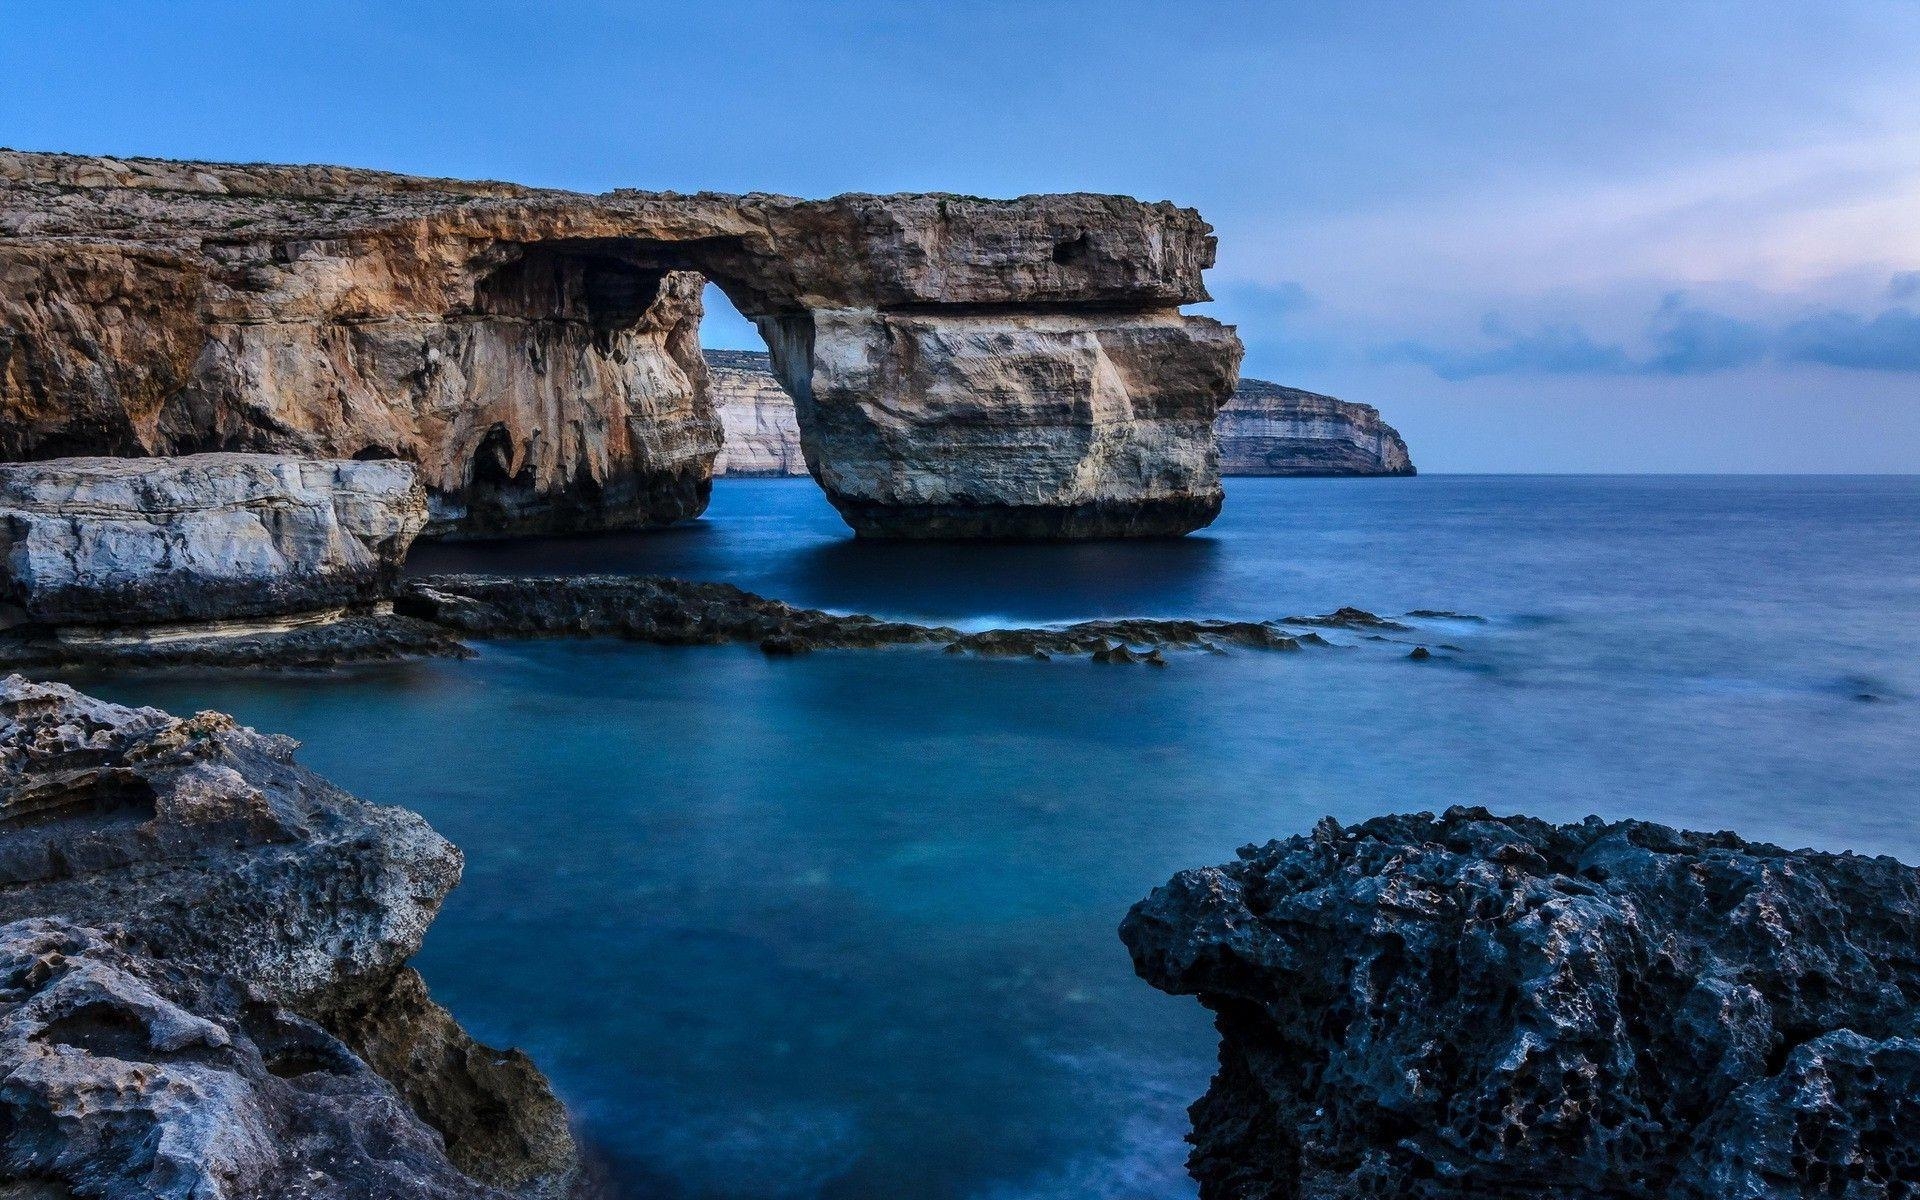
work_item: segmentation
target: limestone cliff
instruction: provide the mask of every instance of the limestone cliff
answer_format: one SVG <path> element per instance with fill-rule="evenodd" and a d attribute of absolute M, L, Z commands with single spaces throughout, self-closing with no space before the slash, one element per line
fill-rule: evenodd
<path fill-rule="evenodd" d="M 710 393 L 723 430 L 723 447 L 714 464 L 714 475 L 731 477 L 802 476 L 808 474 L 792 399 L 772 376 L 768 356 L 765 352 L 708 349 L 704 353 L 710 381 Z"/>
<path fill-rule="evenodd" d="M 403 457 L 419 465 L 438 531 L 488 534 L 662 524 L 701 512 L 720 438 L 697 341 L 702 279 L 713 279 L 766 336 L 813 474 L 858 532 L 887 535 L 1178 534 L 1209 521 L 1221 502 L 1210 421 L 1233 385 L 1241 347 L 1229 328 L 1178 310 L 1207 297 L 1200 278 L 1215 252 L 1210 227 L 1190 210 L 1110 196 L 1054 195 L 999 202 L 958 196 L 844 196 L 829 200 L 616 191 L 599 196 L 327 167 L 245 166 L 0 152 L 0 459 L 250 450 L 333 458 Z"/>
<path fill-rule="evenodd" d="M 1416 472 L 1401 436 L 1373 407 L 1260 380 L 1243 378 L 1216 420 L 1223 475 L 1412 475 Z"/>
<path fill-rule="evenodd" d="M 1222 475 L 1409 475 L 1416 473 L 1403 440 L 1375 408 L 1261 380 L 1243 378 L 1215 419 Z M 791 399 L 772 379 L 768 357 L 764 352 L 707 350 L 706 354 L 715 405 L 723 427 L 725 445 L 715 465 L 716 476 L 790 476 L 807 474 Z"/>

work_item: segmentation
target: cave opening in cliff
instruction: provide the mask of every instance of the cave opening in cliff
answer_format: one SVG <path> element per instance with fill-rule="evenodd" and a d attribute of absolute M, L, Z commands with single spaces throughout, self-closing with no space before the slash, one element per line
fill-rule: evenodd
<path fill-rule="evenodd" d="M 475 283 L 474 301 L 477 312 L 485 316 L 516 318 L 529 321 L 583 324 L 591 329 L 604 350 L 613 333 L 638 325 L 660 297 L 668 275 L 667 269 L 645 264 L 638 247 L 594 241 L 559 240 L 518 246 L 511 258 L 483 274 Z"/>

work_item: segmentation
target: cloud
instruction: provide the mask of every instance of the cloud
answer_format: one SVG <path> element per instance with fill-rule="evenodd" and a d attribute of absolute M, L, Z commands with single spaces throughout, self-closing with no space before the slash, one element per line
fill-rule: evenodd
<path fill-rule="evenodd" d="M 1495 375 L 1619 375 L 1686 376 L 1708 374 L 1766 362 L 1807 363 L 1862 370 L 1920 372 L 1920 314 L 1903 305 L 1865 314 L 1827 307 L 1783 322 L 1768 323 L 1696 306 L 1678 292 L 1667 295 L 1647 321 L 1644 352 L 1636 354 L 1622 344 L 1597 340 L 1577 324 L 1546 324 L 1524 331 L 1494 313 L 1482 320 L 1482 333 L 1492 346 L 1456 348 L 1415 341 L 1396 342 L 1373 354 L 1374 361 L 1419 363 L 1449 382 Z M 1889 293 L 1896 298 L 1920 297 L 1920 271 L 1895 276 Z"/>
<path fill-rule="evenodd" d="M 1482 321 L 1482 332 L 1497 344 L 1490 348 L 1470 351 L 1452 350 L 1418 342 L 1402 342 L 1386 348 L 1375 358 L 1382 361 L 1407 361 L 1427 366 L 1443 379 L 1455 381 L 1491 375 L 1520 374 L 1616 374 L 1632 372 L 1634 366 L 1623 346 L 1597 342 L 1577 325 L 1544 325 L 1532 331 L 1515 330 L 1496 314 L 1490 314 Z"/>
<path fill-rule="evenodd" d="M 1869 317 L 1847 312 L 1831 311 L 1810 316 L 1787 325 L 1779 334 L 1779 356 L 1786 361 L 1817 363 L 1848 368 L 1889 371 L 1920 371 L 1920 315 L 1908 309 L 1889 309 Z"/>

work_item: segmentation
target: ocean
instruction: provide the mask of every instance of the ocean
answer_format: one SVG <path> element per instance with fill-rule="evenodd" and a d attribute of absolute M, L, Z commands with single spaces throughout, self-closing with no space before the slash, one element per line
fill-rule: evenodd
<path fill-rule="evenodd" d="M 1181 541 L 1063 545 L 916 545 L 855 542 L 809 480 L 721 481 L 704 521 L 658 533 L 418 548 L 417 571 L 662 573 L 730 582 L 799 604 L 977 627 L 1118 615 L 1275 618 L 1356 606 L 1389 616 L 1441 609 L 1377 640 L 1340 630 L 1299 653 L 1176 654 L 1167 670 L 1076 661 L 987 660 L 908 648 L 767 659 L 750 647 L 671 649 L 590 640 L 483 644 L 478 659 L 358 668 L 325 675 L 149 674 L 79 680 L 97 694 L 186 712 L 209 707 L 302 740 L 301 760 L 364 798 L 415 808 L 466 852 L 467 870 L 417 960 L 435 995 L 481 1040 L 524 1047 L 548 1073 L 626 1197 L 1186 1198 L 1184 1108 L 1206 1088 L 1215 1042 L 1204 1010 L 1138 983 L 1114 931 L 1129 905 L 1180 869 L 1230 860 L 1237 846 L 1305 832 L 1317 821 L 1472 804 L 1559 820 L 1636 817 L 1781 843 L 1920 858 L 1920 477 L 1421 477 L 1413 479 L 1231 479 L 1221 520 Z"/>

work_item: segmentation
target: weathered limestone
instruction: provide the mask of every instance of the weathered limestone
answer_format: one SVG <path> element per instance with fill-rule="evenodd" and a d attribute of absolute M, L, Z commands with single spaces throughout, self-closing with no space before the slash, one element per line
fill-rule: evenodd
<path fill-rule="evenodd" d="M 1213 424 L 1220 448 L 1221 476 L 1318 475 L 1410 475 L 1416 473 L 1403 440 L 1375 408 L 1243 376 L 1229 401 L 1219 411 Z M 807 474 L 792 400 L 773 378 L 765 352 L 707 350 L 706 355 L 715 407 L 723 425 L 725 445 L 715 464 L 715 476 L 794 476 Z"/>
<path fill-rule="evenodd" d="M 1143 979 L 1170 993 L 1196 995 L 1214 1013 L 1221 1036 L 1219 1073 L 1193 1109 L 1191 1169 L 1204 1200 L 1465 1200 L 1506 1195 L 1546 1200 L 1904 1198 L 1920 1172 L 1920 872 L 1890 859 L 1797 851 L 1634 821 L 1559 826 L 1458 808 L 1343 827 L 1327 819 L 1309 836 L 1242 849 L 1239 862 L 1181 873 L 1132 910 L 1120 932 Z"/>
<path fill-rule="evenodd" d="M 1221 408 L 1216 422 L 1222 475 L 1318 476 L 1323 475 L 1412 475 L 1416 473 L 1401 435 L 1383 420 L 1376 408 L 1261 380 L 1242 378 L 1231 399 Z"/>
<path fill-rule="evenodd" d="M 808 473 L 800 442 L 800 433 L 792 399 L 772 376 L 766 352 L 705 350 L 713 404 L 723 430 L 723 448 L 714 463 L 714 476 L 745 477 L 803 476 Z"/>
<path fill-rule="evenodd" d="M 696 341 L 701 277 L 712 278 L 767 334 L 778 377 L 795 396 L 813 471 L 858 530 L 886 534 L 1173 533 L 1204 523 L 1218 503 L 1209 421 L 1231 388 L 1240 348 L 1230 330 L 1178 308 L 1206 298 L 1200 275 L 1213 259 L 1211 230 L 1193 211 L 1117 197 L 1068 195 L 993 201 L 951 196 L 845 196 L 830 200 L 618 192 L 597 196 L 323 167 L 236 166 L 0 152 L 0 459 L 257 450 L 321 457 L 402 457 L 420 466 L 437 530 L 481 534 L 662 524 L 697 514 L 704 505 L 719 434 Z"/>
<path fill-rule="evenodd" d="M 389 597 L 409 546 L 427 518 L 424 497 L 411 465 L 393 461 L 320 461 L 255 454 L 208 454 L 166 459 L 80 458 L 0 465 L 0 628 L 10 607 L 15 623 L 128 626 L 173 622 L 226 622 L 332 613 Z"/>
<path fill-rule="evenodd" d="M 0 1092 L 0 1195 L 150 1197 L 159 1200 L 221 1200 L 270 1196 L 333 1200 L 507 1200 L 507 1194 L 463 1175 L 448 1159 L 440 1138 L 413 1113 L 390 1085 L 321 1027 L 261 998 L 238 978 L 130 953 L 107 934 L 47 918 L 0 925 L 0 1060 L 7 1068 Z"/>
<path fill-rule="evenodd" d="M 461 870 L 461 854 L 410 811 L 368 806 L 297 765 L 292 739 L 256 734 L 213 712 L 184 719 L 95 701 L 65 686 L 0 678 L 0 923 L 47 917 L 94 929 L 116 928 L 117 946 L 131 955 L 231 978 L 327 1030 L 395 1088 L 415 1113 L 417 1141 L 444 1138 L 447 1159 L 478 1182 L 529 1197 L 559 1197 L 573 1187 L 581 1170 L 562 1110 L 525 1057 L 478 1047 L 430 1000 L 406 964 Z M 240 1077 L 210 1093 L 170 1094 L 178 1119 L 199 1130 L 224 1122 L 221 1104 L 254 1105 L 264 1081 L 229 1055 L 211 1066 Z M 200 1149 L 180 1148 L 217 1174 L 216 1144 Z M 194 1008 L 195 1019 L 232 1024 L 228 1010 Z M 45 1154 L 38 1132 L 15 1129 L 28 1137 L 26 1153 Z M 315 1036 L 302 1032 L 297 1040 L 338 1063 Z M 271 1159 L 292 1147 L 270 1144 L 247 1151 Z M 369 1105 L 385 1094 L 352 1083 Z M 84 1085 L 111 1086 L 114 1068 Z M 341 1065 L 344 1077 L 361 1080 L 362 1068 Z M 377 1127 L 392 1128 L 390 1115 L 375 1114 Z M 170 1017 L 172 1028 L 205 1027 Z"/>

